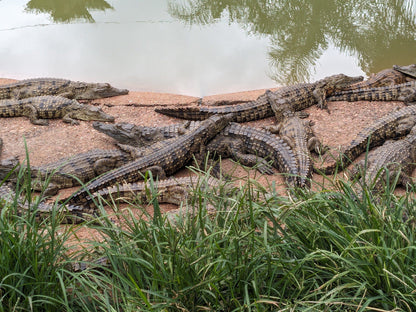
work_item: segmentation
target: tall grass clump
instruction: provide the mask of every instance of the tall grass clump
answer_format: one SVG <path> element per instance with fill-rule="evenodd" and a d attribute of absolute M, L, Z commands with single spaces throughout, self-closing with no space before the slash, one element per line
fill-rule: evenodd
<path fill-rule="evenodd" d="M 329 186 L 317 185 L 314 190 L 292 189 L 289 196 L 277 192 L 273 184 L 266 188 L 249 178 L 243 183 L 224 182 L 214 189 L 207 186 L 208 174 L 199 173 L 200 177 L 181 208 L 182 213 L 173 218 L 162 214 L 157 195 L 157 187 L 150 175 L 145 177 L 149 183 L 148 192 L 150 204 L 132 200 L 124 211 L 115 206 L 116 213 L 110 216 L 103 209 L 104 204 L 114 205 L 116 201 L 97 198 L 97 213 L 101 215 L 86 225 L 98 232 L 101 239 L 84 242 L 75 253 L 67 247 L 71 228 L 59 227 L 60 218 L 54 211 L 49 219 L 38 221 L 35 215 L 38 200 L 31 200 L 30 166 L 19 171 L 15 202 L 1 202 L 0 225 L 0 311 L 412 311 L 416 310 L 416 255 L 415 238 L 416 216 L 414 190 L 411 186 L 403 196 L 393 194 L 398 179 L 393 179 L 380 194 L 375 192 L 370 185 L 338 179 Z M 20 194 L 24 194 L 32 208 L 21 214 L 17 202 Z M 139 210 L 144 217 L 136 218 L 133 210 Z M 79 265 L 80 270 L 74 270 L 74 264 Z"/>
<path fill-rule="evenodd" d="M 58 232 L 61 218 L 55 213 L 41 221 L 37 219 L 39 199 L 32 200 L 30 170 L 30 166 L 23 166 L 19 169 L 15 168 L 14 174 L 17 178 L 16 193 L 11 201 L 0 200 L 0 311 L 56 311 L 65 307 L 66 290 L 63 286 L 65 278 L 67 255 L 68 249 L 64 246 L 70 231 L 62 230 Z M 28 205 L 28 209 L 19 209 L 23 200 Z"/>
<path fill-rule="evenodd" d="M 299 307 L 317 310 L 347 310 L 362 311 L 366 310 L 383 311 L 399 310 L 408 311 L 416 311 L 416 250 L 415 241 L 416 207 L 413 195 L 414 187 L 409 188 L 404 196 L 393 195 L 397 180 L 392 179 L 381 192 L 372 190 L 373 185 L 368 185 L 364 182 L 353 182 L 340 180 L 332 191 L 326 189 L 316 192 L 302 193 L 302 198 L 291 207 L 283 220 L 286 228 L 282 232 L 286 240 L 291 241 L 305 252 L 304 257 L 299 260 L 294 275 L 301 276 L 300 282 L 301 288 L 308 289 L 310 293 L 303 293 L 296 303 Z"/>
<path fill-rule="evenodd" d="M 350 181 L 341 181 L 333 191 L 323 189 L 317 192 L 296 190 L 293 199 L 265 189 L 252 180 L 238 187 L 223 186 L 216 190 L 208 191 L 198 185 L 195 189 L 189 207 L 197 212 L 171 223 L 158 213 L 159 205 L 155 195 L 152 202 L 155 213 L 139 220 L 128 214 L 120 215 L 123 230 L 104 215 L 98 228 L 104 240 L 93 245 L 108 259 L 108 265 L 101 267 L 99 272 L 94 274 L 94 285 L 100 285 L 102 295 L 85 302 L 89 309 L 117 308 L 121 305 L 126 312 L 140 309 L 147 311 L 361 311 L 367 310 L 386 311 L 397 309 L 408 311 L 416 310 L 416 300 L 414 295 L 416 271 L 415 237 L 414 230 L 416 218 L 414 199 L 409 196 L 397 197 L 391 193 L 359 199 Z M 216 214 L 207 213 L 207 206 L 215 207 Z M 151 188 L 154 196 L 158 190 Z"/>
<path fill-rule="evenodd" d="M 155 196 L 152 202 L 154 213 L 139 220 L 130 215 L 125 214 L 120 216 L 124 225 L 123 230 L 105 217 L 101 218 L 101 224 L 98 228 L 103 236 L 103 241 L 93 244 L 108 260 L 108 266 L 103 266 L 99 275 L 100 285 L 112 285 L 108 290 L 115 299 L 112 304 L 122 304 L 129 311 L 135 311 L 139 308 L 145 311 L 224 311 L 252 309 L 261 310 L 276 306 L 277 302 L 267 299 L 272 295 L 276 295 L 277 290 L 273 282 L 282 278 L 286 270 L 278 256 L 279 245 L 286 245 L 276 229 L 271 228 L 257 204 L 261 194 L 253 186 L 254 181 L 250 181 L 249 185 L 238 187 L 222 186 L 218 189 L 207 191 L 203 186 L 204 178 L 195 188 L 188 209 L 195 209 L 195 213 L 186 214 L 172 223 L 158 213 L 159 205 Z M 95 308 L 105 305 L 104 296 L 87 303 Z M 208 213 L 207 206 L 215 207 L 215 214 Z M 154 195 L 157 190 L 151 189 Z"/>

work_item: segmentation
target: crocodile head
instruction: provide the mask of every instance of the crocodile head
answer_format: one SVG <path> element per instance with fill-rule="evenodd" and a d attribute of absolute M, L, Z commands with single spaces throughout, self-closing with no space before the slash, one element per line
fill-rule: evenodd
<path fill-rule="evenodd" d="M 113 138 L 118 142 L 124 144 L 140 147 L 149 146 L 154 143 L 162 140 L 166 139 L 158 128 L 151 129 L 153 128 L 142 127 L 127 123 L 108 124 L 106 123 L 95 121 L 93 124 L 93 128 Z M 147 129 L 147 131 L 141 130 L 143 129 Z"/>
<path fill-rule="evenodd" d="M 102 98 L 128 94 L 129 91 L 126 89 L 120 89 L 112 87 L 109 83 L 86 83 L 78 82 L 73 86 L 74 98 L 77 99 L 82 99 L 86 100 Z"/>
<path fill-rule="evenodd" d="M 125 130 L 123 127 L 124 123 L 110 124 L 105 123 L 97 121 L 94 121 L 92 125 L 94 129 L 109 136 L 113 138 L 118 142 L 124 144 L 129 144 L 131 139 L 131 130 L 133 126 L 129 129 Z"/>
<path fill-rule="evenodd" d="M 393 69 L 402 73 L 413 78 L 416 78 L 416 64 L 410 64 L 412 65 L 404 66 L 393 65 Z"/>
<path fill-rule="evenodd" d="M 80 109 L 74 110 L 71 114 L 71 118 L 80 120 L 89 121 L 91 120 L 100 121 L 114 122 L 115 118 L 115 117 L 112 116 L 107 114 L 100 108 L 95 106 L 87 105 L 82 105 Z"/>
<path fill-rule="evenodd" d="M 19 170 L 20 163 L 18 157 L 13 157 L 0 161 L 0 180 L 7 178 L 12 180 L 17 177 L 17 173 Z"/>
<path fill-rule="evenodd" d="M 327 82 L 327 85 L 332 85 L 334 89 L 334 91 L 340 91 L 351 86 L 353 84 L 363 81 L 364 77 L 362 76 L 353 76 L 353 77 L 342 74 L 336 74 L 326 78 Z"/>

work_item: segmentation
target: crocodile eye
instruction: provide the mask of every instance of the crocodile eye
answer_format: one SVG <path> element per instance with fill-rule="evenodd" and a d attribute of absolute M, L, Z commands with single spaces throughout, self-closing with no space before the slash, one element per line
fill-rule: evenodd
<path fill-rule="evenodd" d="M 108 83 L 99 83 L 98 85 L 97 83 L 97 88 L 105 90 L 105 89 L 109 89 L 110 88 L 110 84 Z"/>

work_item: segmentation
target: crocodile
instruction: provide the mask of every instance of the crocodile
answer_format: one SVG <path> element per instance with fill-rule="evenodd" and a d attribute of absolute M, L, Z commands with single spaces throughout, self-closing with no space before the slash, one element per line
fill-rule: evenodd
<path fill-rule="evenodd" d="M 405 68 L 404 66 L 402 70 L 399 70 L 399 67 L 395 65 L 393 68 L 383 70 L 373 75 L 366 80 L 355 84 L 348 87 L 348 91 L 359 89 L 373 88 L 377 87 L 390 86 L 403 83 L 414 80 L 416 77 L 416 67 L 414 64 L 412 67 L 408 66 Z M 407 69 L 407 73 L 405 72 Z"/>
<path fill-rule="evenodd" d="M 111 186 L 98 191 L 93 194 L 93 197 L 104 204 L 112 205 L 113 203 L 117 204 L 124 203 L 131 205 L 131 203 L 146 204 L 151 203 L 154 198 L 159 203 L 165 203 L 179 206 L 179 208 L 165 212 L 164 215 L 171 225 L 176 226 L 178 218 L 195 217 L 199 211 L 199 204 L 193 205 L 191 201 L 191 197 L 192 192 L 207 191 L 212 191 L 216 194 L 221 194 L 221 188 L 228 192 L 232 191 L 228 184 L 212 177 L 186 176 L 188 177 L 171 177 L 167 179 L 153 181 L 153 185 L 156 192 L 151 193 L 151 180 L 141 182 L 129 183 Z M 71 269 L 74 271 L 80 271 L 109 265 L 108 258 L 104 256 L 94 260 L 79 262 L 72 264 Z M 214 216 L 219 210 L 209 203 L 206 203 L 205 209 L 208 216 Z"/>
<path fill-rule="evenodd" d="M 55 195 L 60 189 L 77 186 L 81 183 L 86 183 L 95 178 L 107 172 L 120 167 L 138 158 L 146 156 L 159 150 L 165 147 L 173 142 L 173 140 L 164 140 L 166 141 L 156 142 L 150 146 L 142 149 L 130 148 L 127 146 L 119 145 L 120 149 L 111 150 L 95 149 L 68 157 L 63 158 L 55 162 L 39 166 L 31 166 L 31 171 L 33 180 L 32 187 L 34 191 L 43 191 L 46 196 Z M 13 166 L 13 162 L 7 166 L 9 167 Z M 47 181 L 47 187 L 44 187 L 45 181 Z"/>
<path fill-rule="evenodd" d="M 207 151 L 211 157 L 219 156 L 223 158 L 231 158 L 233 159 L 242 165 L 250 167 L 255 167 L 261 173 L 270 175 L 274 173 L 274 172 L 269 163 L 263 158 L 255 154 L 249 153 L 248 152 L 243 142 L 240 138 L 236 138 L 225 135 L 220 133 L 213 139 L 207 144 Z M 214 175 L 217 175 L 218 167 L 213 167 Z"/>
<path fill-rule="evenodd" d="M 19 168 L 20 163 L 19 162 L 19 158 L 17 157 L 10 157 L 10 158 L 3 160 L 0 161 L 0 182 L 4 179 L 11 181 L 15 180 L 17 168 Z"/>
<path fill-rule="evenodd" d="M 221 114 L 234 113 L 236 118 L 232 121 L 241 122 L 246 122 L 265 118 L 273 116 L 273 111 L 270 105 L 270 93 L 274 94 L 276 99 L 284 98 L 291 102 L 293 111 L 300 111 L 315 104 L 322 108 L 326 107 L 325 97 L 331 94 L 337 90 L 342 90 L 354 83 L 362 81 L 363 77 L 351 77 L 341 74 L 327 77 L 321 80 L 311 83 L 306 83 L 293 85 L 280 88 L 274 92 L 268 91 L 261 95 L 256 100 L 249 102 L 230 106 L 212 107 L 187 107 L 165 108 L 158 108 L 154 111 L 170 116 L 190 120 L 203 120 L 215 114 Z"/>
<path fill-rule="evenodd" d="M 106 121 L 113 122 L 115 118 L 107 114 L 100 108 L 86 104 L 82 104 L 75 100 L 59 96 L 38 96 L 34 97 L 26 98 L 20 100 L 16 99 L 0 100 L 0 117 L 13 117 L 24 116 L 28 117 L 33 124 L 38 125 L 48 125 L 48 119 L 62 118 L 63 122 L 74 124 L 79 124 L 79 120 L 83 120 L 87 121 L 91 120 Z"/>
<path fill-rule="evenodd" d="M 409 78 L 416 78 L 416 64 L 412 64 L 405 66 L 393 65 L 393 69 L 404 74 Z"/>
<path fill-rule="evenodd" d="M 298 181 L 298 186 L 303 187 L 310 187 L 310 183 L 312 176 L 312 163 L 310 151 L 314 151 L 319 154 L 322 151 L 323 147 L 321 143 L 315 135 L 312 129 L 312 122 L 308 120 L 302 120 L 293 112 L 284 110 L 282 122 L 277 125 L 278 126 L 267 127 L 271 132 L 279 135 L 291 148 L 294 152 L 299 174 Z"/>
<path fill-rule="evenodd" d="M 408 134 L 416 123 L 416 106 L 408 106 L 392 112 L 375 121 L 375 122 L 358 133 L 354 139 L 345 147 L 342 148 L 338 156 L 335 157 L 334 161 L 330 164 L 320 168 L 316 167 L 315 168 L 318 173 L 333 174 L 337 169 L 341 170 L 353 162 L 356 158 L 367 150 L 367 146 L 370 149 L 382 145 L 386 140 L 400 137 Z"/>
<path fill-rule="evenodd" d="M 395 85 L 373 88 L 357 89 L 338 92 L 327 98 L 328 101 L 346 101 L 350 102 L 359 101 L 403 101 L 407 105 L 416 100 L 416 80 L 415 80 L 404 83 Z"/>
<path fill-rule="evenodd" d="M 90 83 L 53 78 L 34 78 L 32 79 L 27 79 L 8 84 L 0 85 L 0 99 L 21 99 L 31 97 L 49 95 L 57 95 L 68 98 L 82 100 L 88 100 L 115 96 L 127 94 L 129 91 L 125 89 L 118 89 L 113 87 L 107 83 Z"/>
<path fill-rule="evenodd" d="M 200 127 L 190 131 L 172 141 L 171 143 L 156 151 L 126 164 L 101 176 L 87 184 L 69 199 L 69 203 L 83 205 L 88 205 L 92 203 L 88 201 L 88 195 L 101 189 L 117 183 L 134 182 L 143 178 L 143 172 L 150 170 L 155 173 L 154 176 L 159 176 L 160 179 L 163 175 L 170 175 L 183 167 L 186 163 L 192 159 L 193 155 L 197 153 L 204 147 L 206 143 L 225 127 L 234 118 L 233 114 L 223 115 L 224 116 L 217 115 L 213 116 L 201 123 Z"/>
<path fill-rule="evenodd" d="M 52 213 L 55 212 L 60 215 L 63 214 L 62 216 L 61 223 L 80 223 L 87 220 L 91 220 L 94 212 L 91 208 L 72 205 L 62 206 L 64 205 L 52 204 L 46 203 L 42 201 L 38 202 L 33 202 L 29 204 L 25 196 L 20 192 L 16 192 L 15 187 L 11 184 L 0 184 L 0 211 L 7 205 L 11 205 L 17 208 L 17 213 L 21 215 L 30 210 L 32 210 L 36 213 L 35 217 L 37 221 L 41 221 L 46 218 L 51 216 Z"/>
<path fill-rule="evenodd" d="M 19 161 L 18 157 L 11 157 L 9 158 L 4 160 L 0 159 L 0 182 L 2 182 L 2 180 L 7 178 L 8 180 L 14 173 L 15 172 L 11 172 L 19 166 Z M 0 158 L 2 154 L 3 141 L 0 137 Z"/>
<path fill-rule="evenodd" d="M 206 151 L 212 154 L 216 153 L 224 157 L 230 157 L 244 165 L 249 166 L 256 166 L 259 171 L 264 174 L 269 174 L 273 173 L 266 158 L 272 160 L 271 165 L 280 171 L 286 173 L 288 176 L 287 180 L 289 184 L 293 183 L 294 178 L 298 173 L 295 159 L 293 153 L 286 143 L 282 141 L 279 137 L 267 131 L 231 122 L 229 126 L 225 127 L 213 140 L 208 143 Z M 120 124 L 106 124 L 98 122 L 93 123 L 94 128 L 109 135 L 119 142 L 136 147 L 137 146 L 146 146 L 162 140 L 175 138 L 187 131 L 197 128 L 201 122 L 199 121 L 186 121 L 188 122 L 174 124 L 162 127 L 142 127 L 131 124 L 124 123 Z M 130 149 L 124 145 L 119 145 L 122 149 L 131 153 L 135 153 L 135 148 Z"/>
<path fill-rule="evenodd" d="M 111 137 L 121 144 L 125 144 L 137 147 L 145 147 L 159 141 L 176 137 L 191 129 L 194 129 L 200 125 L 200 122 L 196 121 L 187 121 L 183 123 L 178 123 L 161 127 L 155 127 L 139 126 L 128 123 L 124 123 L 110 124 L 96 121 L 92 124 L 94 129 Z"/>
<path fill-rule="evenodd" d="M 111 150 L 95 149 L 82 153 L 80 153 L 70 157 L 66 157 L 55 162 L 39 166 L 31 166 L 31 172 L 33 180 L 32 187 L 35 191 L 41 191 L 44 187 L 45 181 L 47 181 L 47 185 L 44 191 L 44 195 L 55 195 L 60 189 L 78 186 L 82 183 L 86 183 L 98 176 L 123 165 L 133 160 L 132 155 L 119 150 Z"/>
<path fill-rule="evenodd" d="M 148 203 L 152 200 L 153 195 L 157 195 L 157 201 L 160 203 L 167 203 L 180 206 L 184 202 L 188 201 L 190 190 L 195 187 L 215 189 L 220 186 L 220 180 L 213 177 L 208 177 L 207 179 L 203 179 L 196 176 L 180 177 L 181 178 L 172 177 L 156 181 L 154 181 L 154 185 L 156 193 L 152 195 L 151 188 L 151 184 L 149 180 L 141 182 L 137 182 L 114 185 L 102 189 L 91 195 L 95 198 L 101 198 L 105 200 L 118 203 L 123 202 L 130 202 L 137 199 L 139 203 Z"/>
<path fill-rule="evenodd" d="M 376 192 L 381 191 L 383 184 L 387 181 L 387 177 L 393 180 L 398 176 L 398 184 L 405 186 L 408 184 L 412 184 L 411 174 L 416 167 L 416 127 L 413 127 L 409 134 L 404 139 L 396 140 L 398 141 L 390 140 L 386 141 L 383 145 L 369 152 L 367 159 L 364 159 L 358 162 L 351 173 L 351 177 L 356 177 L 363 173 L 361 177 L 361 182 L 357 184 L 356 191 L 360 196 L 362 193 L 362 185 L 369 185 Z M 388 176 L 386 170 L 388 170 Z"/>
<path fill-rule="evenodd" d="M 229 126 L 225 127 L 207 146 L 207 150 L 211 153 L 218 153 L 225 157 L 230 156 L 246 165 L 250 166 L 257 165 L 257 169 L 263 173 L 272 173 L 268 171 L 268 163 L 267 159 L 271 161 L 271 165 L 286 175 L 286 182 L 291 186 L 296 185 L 298 173 L 295 156 L 289 146 L 279 137 L 263 129 L 258 129 L 232 122 Z"/>

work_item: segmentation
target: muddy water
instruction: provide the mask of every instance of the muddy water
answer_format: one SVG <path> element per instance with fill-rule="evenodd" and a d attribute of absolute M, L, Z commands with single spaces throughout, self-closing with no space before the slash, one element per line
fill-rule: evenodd
<path fill-rule="evenodd" d="M 334 73 L 344 73 L 354 75 L 367 75 L 396 64 L 416 63 L 416 20 L 414 1 L 396 0 L 367 1 L 361 0 L 297 0 L 293 1 L 281 0 L 272 1 L 196 0 L 0 0 L 0 76 L 18 79 L 43 76 L 68 78 L 89 81 L 108 81 L 116 86 L 141 91 L 171 92 L 198 96 L 270 87 L 283 84 L 315 80 Z"/>

